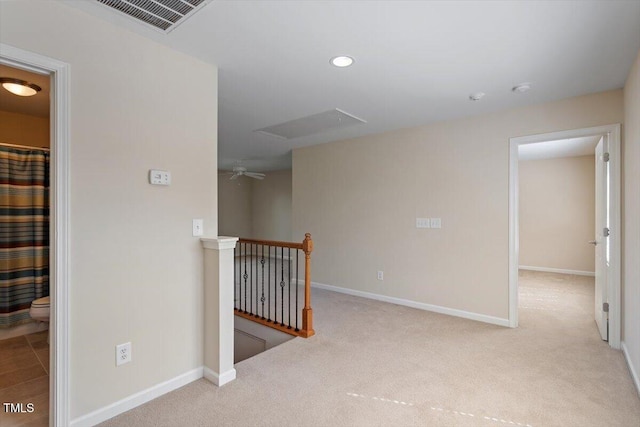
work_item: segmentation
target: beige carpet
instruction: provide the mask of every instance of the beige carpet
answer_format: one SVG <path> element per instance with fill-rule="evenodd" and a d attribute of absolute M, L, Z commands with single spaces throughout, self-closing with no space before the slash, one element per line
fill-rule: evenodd
<path fill-rule="evenodd" d="M 314 289 L 313 298 L 317 335 L 309 339 L 298 338 L 237 364 L 237 380 L 221 388 L 200 380 L 106 422 L 103 426 L 461 426 L 640 426 L 640 402 L 621 352 L 612 350 L 599 338 L 593 319 L 593 278 L 522 272 L 520 281 L 521 303 L 519 329 L 510 329 Z"/>

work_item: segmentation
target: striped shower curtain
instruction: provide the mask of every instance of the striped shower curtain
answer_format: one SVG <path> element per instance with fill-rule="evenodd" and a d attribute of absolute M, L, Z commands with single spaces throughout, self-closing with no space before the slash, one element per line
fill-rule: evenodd
<path fill-rule="evenodd" d="M 49 295 L 49 153 L 38 149 L 26 149 L 0 146 L 0 328 L 6 328 L 30 321 L 29 310 L 32 300 Z"/>

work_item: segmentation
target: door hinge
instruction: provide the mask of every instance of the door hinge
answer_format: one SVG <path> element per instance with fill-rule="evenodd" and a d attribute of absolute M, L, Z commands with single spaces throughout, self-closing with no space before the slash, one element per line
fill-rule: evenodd
<path fill-rule="evenodd" d="M 610 154 L 608 152 L 604 152 L 602 157 L 604 162 L 608 162 L 610 159 Z"/>
<path fill-rule="evenodd" d="M 605 302 L 604 304 L 603 302 L 603 312 L 604 312 L 608 313 L 609 311 L 609 303 Z"/>
<path fill-rule="evenodd" d="M 603 230 L 603 235 L 604 237 L 608 237 L 610 234 L 610 229 L 608 227 L 604 227 Z"/>

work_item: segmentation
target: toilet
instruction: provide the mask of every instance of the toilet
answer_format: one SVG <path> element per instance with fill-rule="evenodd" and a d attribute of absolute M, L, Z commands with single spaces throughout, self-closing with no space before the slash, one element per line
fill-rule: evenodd
<path fill-rule="evenodd" d="M 35 300 L 32 302 L 29 313 L 31 318 L 35 320 L 48 323 L 50 319 L 50 297 L 46 296 Z M 47 337 L 47 342 L 49 342 L 49 334 Z"/>

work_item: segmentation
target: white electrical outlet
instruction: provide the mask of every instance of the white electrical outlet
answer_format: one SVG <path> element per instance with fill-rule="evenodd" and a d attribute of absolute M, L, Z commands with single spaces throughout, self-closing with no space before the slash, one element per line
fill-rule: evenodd
<path fill-rule="evenodd" d="M 380 280 L 384 280 L 384 275 L 383 271 L 378 271 L 377 274 L 377 279 Z"/>
<path fill-rule="evenodd" d="M 131 341 L 126 343 L 122 344 L 116 346 L 116 367 L 126 363 L 131 362 L 132 358 L 131 351 Z"/>

